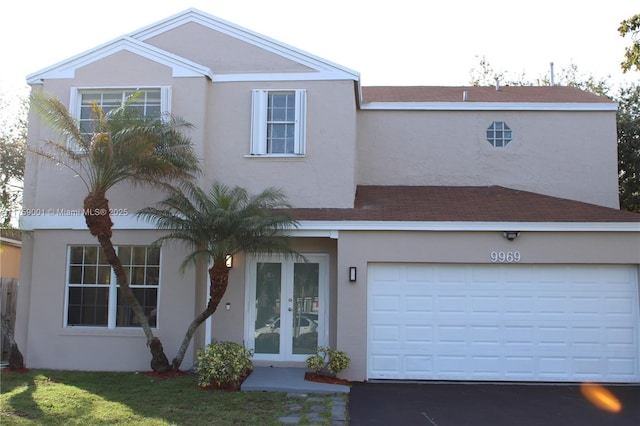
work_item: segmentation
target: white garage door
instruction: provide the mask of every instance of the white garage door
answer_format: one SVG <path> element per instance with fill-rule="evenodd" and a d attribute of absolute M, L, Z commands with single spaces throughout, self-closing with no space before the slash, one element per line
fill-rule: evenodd
<path fill-rule="evenodd" d="M 534 381 L 575 381 L 640 382 L 640 358 L 637 268 L 629 266 L 576 266 L 474 265 L 370 264 L 368 274 L 368 378 L 374 379 L 511 380 Z"/>

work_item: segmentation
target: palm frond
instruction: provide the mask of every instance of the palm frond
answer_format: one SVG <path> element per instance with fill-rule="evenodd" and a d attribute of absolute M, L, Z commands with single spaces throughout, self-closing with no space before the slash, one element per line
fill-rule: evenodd
<path fill-rule="evenodd" d="M 36 152 L 48 159 L 62 164 L 73 170 L 80 177 L 91 192 L 105 193 L 115 185 L 123 181 L 127 181 L 133 184 L 148 184 L 163 187 L 178 179 L 192 179 L 199 173 L 198 160 L 190 140 L 183 132 L 194 127 L 182 119 L 168 115 L 164 117 L 143 117 L 138 110 L 132 107 L 139 93 L 133 95 L 121 106 L 106 113 L 97 105 L 93 104 L 93 131 L 88 136 L 82 133 L 77 122 L 60 101 L 38 92 L 33 98 L 33 105 L 40 116 L 60 134 L 62 141 L 48 143 L 51 153 L 42 149 Z"/>
<path fill-rule="evenodd" d="M 185 260 L 185 265 L 206 255 L 211 259 L 223 259 L 227 255 L 240 252 L 255 253 L 282 253 L 296 256 L 297 254 L 290 246 L 288 231 L 298 226 L 297 222 L 290 217 L 286 210 L 290 206 L 284 193 L 276 188 L 268 188 L 257 195 L 249 195 L 245 189 L 238 187 L 229 187 L 219 182 L 213 182 L 207 192 L 191 182 L 186 182 L 172 189 L 167 197 L 156 206 L 143 209 L 136 214 L 148 221 L 154 222 L 157 228 L 169 231 L 161 240 L 179 240 L 192 250 Z"/>

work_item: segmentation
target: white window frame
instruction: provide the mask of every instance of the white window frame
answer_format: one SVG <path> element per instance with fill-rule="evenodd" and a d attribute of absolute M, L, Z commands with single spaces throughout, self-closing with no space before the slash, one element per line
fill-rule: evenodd
<path fill-rule="evenodd" d="M 106 87 L 72 87 L 70 97 L 70 106 L 69 110 L 78 123 L 80 123 L 81 113 L 81 106 L 82 94 L 87 93 L 106 93 L 123 92 L 146 90 L 160 90 L 160 112 L 161 116 L 170 113 L 171 99 L 171 86 L 108 86 Z M 76 147 L 72 147 L 70 143 L 67 145 L 77 151 Z"/>
<path fill-rule="evenodd" d="M 69 288 L 76 287 L 90 286 L 85 284 L 70 284 L 71 251 L 72 247 L 96 247 L 99 252 L 101 249 L 99 245 L 87 244 L 69 244 L 67 247 L 65 287 L 65 293 L 63 327 L 73 329 L 95 329 L 106 330 L 104 329 L 116 330 L 141 329 L 141 326 L 117 326 L 118 302 L 118 290 L 120 286 L 117 283 L 117 279 L 112 267 L 108 265 L 110 272 L 109 284 L 99 284 L 95 287 L 105 288 L 109 288 L 108 297 L 108 314 L 107 325 L 88 325 L 68 324 L 69 314 Z M 130 284 L 131 289 L 142 288 L 157 288 L 156 314 L 156 324 L 151 329 L 158 329 L 160 320 L 159 320 L 162 274 L 163 252 L 160 248 L 159 259 L 158 281 L 157 285 L 140 285 Z M 153 246 L 145 245 L 123 245 L 114 247 L 117 253 L 120 247 L 128 247 L 130 248 L 139 247 L 149 248 Z M 129 265 L 134 267 L 142 265 Z M 148 266 L 145 259 L 145 267 Z M 82 265 L 85 265 L 84 259 Z"/>
<path fill-rule="evenodd" d="M 494 121 L 487 129 L 487 140 L 493 147 L 498 148 L 503 148 L 507 146 L 513 139 L 513 131 L 505 122 L 501 121 Z M 502 135 L 499 137 L 497 136 L 498 132 Z M 490 131 L 494 135 L 492 136 L 489 135 Z M 509 135 L 507 138 L 507 134 Z"/>
<path fill-rule="evenodd" d="M 253 89 L 252 94 L 251 142 L 250 145 L 250 156 L 285 157 L 293 157 L 304 156 L 306 152 L 306 89 Z M 295 93 L 294 153 L 271 153 L 267 152 L 267 125 L 268 103 L 269 94 L 274 93 Z"/>

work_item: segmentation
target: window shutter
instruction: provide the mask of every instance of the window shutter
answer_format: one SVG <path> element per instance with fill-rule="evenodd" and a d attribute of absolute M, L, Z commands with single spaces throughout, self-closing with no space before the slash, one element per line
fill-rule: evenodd
<path fill-rule="evenodd" d="M 252 97 L 251 134 L 251 145 L 250 153 L 253 155 L 262 155 L 266 154 L 267 122 L 267 107 L 268 91 L 264 90 L 252 90 Z"/>
<path fill-rule="evenodd" d="M 167 86 L 160 87 L 161 91 L 161 112 L 163 115 L 171 112 L 171 87 Z"/>
<path fill-rule="evenodd" d="M 306 121 L 306 89 L 295 90 L 296 113 L 296 117 L 295 145 L 295 153 L 299 155 L 305 155 Z"/>

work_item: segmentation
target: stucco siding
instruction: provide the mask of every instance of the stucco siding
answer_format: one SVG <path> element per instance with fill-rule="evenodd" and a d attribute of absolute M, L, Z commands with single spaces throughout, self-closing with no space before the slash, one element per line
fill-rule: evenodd
<path fill-rule="evenodd" d="M 208 67 L 216 74 L 254 73 L 259 72 L 269 73 L 294 72 L 312 72 L 315 71 L 296 62 L 225 34 L 215 31 L 197 23 L 192 22 L 180 26 L 164 33 L 145 40 L 145 42 Z M 206 45 L 212 48 L 201 48 Z"/>
<path fill-rule="evenodd" d="M 497 185 L 606 206 L 618 208 L 615 112 L 540 112 L 522 111 L 514 112 L 360 111 L 358 115 L 358 183 L 365 185 L 423 185 L 482 186 Z M 513 133 L 513 139 L 505 148 L 494 148 L 486 139 L 486 130 L 494 121 L 507 123 Z"/>
<path fill-rule="evenodd" d="M 20 275 L 20 268 L 21 248 L 8 242 L 2 241 L 0 244 L 0 278 L 18 278 Z"/>
<path fill-rule="evenodd" d="M 26 364 L 31 368 L 44 368 L 111 371 L 120 370 L 150 370 L 150 355 L 143 332 L 139 328 L 73 327 L 64 327 L 66 282 L 67 246 L 72 245 L 96 245 L 96 240 L 90 236 L 88 231 L 35 231 L 32 235 L 32 257 L 39 260 L 31 265 L 29 272 L 21 282 L 19 293 L 19 309 L 28 304 L 29 310 L 19 312 L 28 316 L 17 323 L 16 337 L 25 357 Z M 178 272 L 180 263 L 184 257 L 184 252 L 173 245 L 162 248 L 161 278 L 159 291 L 158 326 L 153 332 L 163 341 L 165 352 L 169 358 L 174 356 L 189 324 L 194 317 L 195 281 L 193 270 L 187 270 L 184 275 Z M 159 234 L 151 231 L 115 231 L 112 239 L 115 245 L 139 245 L 150 244 Z M 182 368 L 189 369 L 193 361 L 193 352 L 189 350 Z"/>
<path fill-rule="evenodd" d="M 283 82 L 214 83 L 211 87 L 207 109 L 206 144 L 203 166 L 207 179 L 219 179 L 231 185 L 239 185 L 251 192 L 261 191 L 267 186 L 275 186 L 284 190 L 290 201 L 295 207 L 352 207 L 355 190 L 355 101 L 353 97 L 353 83 L 346 81 L 311 82 Z M 251 117 L 251 89 L 307 89 L 306 152 L 304 156 L 287 157 L 250 156 Z"/>

